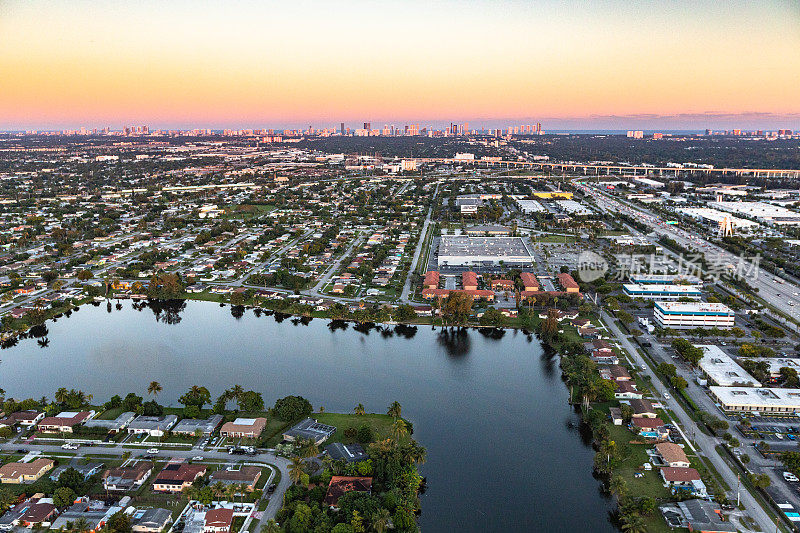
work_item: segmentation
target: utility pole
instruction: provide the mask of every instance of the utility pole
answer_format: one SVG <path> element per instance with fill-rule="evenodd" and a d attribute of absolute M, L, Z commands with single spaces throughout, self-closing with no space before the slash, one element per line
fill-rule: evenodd
<path fill-rule="evenodd" d="M 740 505 L 740 474 L 737 473 L 737 509 Z"/>

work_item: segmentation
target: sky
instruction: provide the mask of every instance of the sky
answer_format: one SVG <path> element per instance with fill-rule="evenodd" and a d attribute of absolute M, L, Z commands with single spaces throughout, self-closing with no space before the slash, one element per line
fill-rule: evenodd
<path fill-rule="evenodd" d="M 236 128 L 333 127 L 343 121 L 355 127 L 363 122 L 431 125 L 468 121 L 472 127 L 542 122 L 544 129 L 800 128 L 800 3 L 795 0 L 728 1 L 638 0 L 547 1 L 525 0 L 409 0 L 237 1 L 0 0 L 0 130 L 109 126 L 116 129 L 128 124 L 148 124 L 151 128 L 228 127 Z"/>

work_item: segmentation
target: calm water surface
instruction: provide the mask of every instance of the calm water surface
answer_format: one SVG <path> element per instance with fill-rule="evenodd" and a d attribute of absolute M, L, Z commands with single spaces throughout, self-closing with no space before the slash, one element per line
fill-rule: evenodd
<path fill-rule="evenodd" d="M 150 381 L 158 380 L 165 390 L 158 396 L 161 403 L 173 404 L 190 385 L 206 385 L 214 396 L 235 384 L 262 392 L 266 403 L 289 394 L 299 394 L 329 411 L 349 412 L 360 402 L 368 412 L 384 412 L 394 399 L 402 404 L 404 416 L 413 422 L 415 436 L 429 453 L 421 472 L 428 478 L 428 489 L 422 498 L 422 531 L 617 531 L 607 520 L 612 507 L 591 475 L 593 453 L 575 427 L 578 419 L 567 403 L 567 391 L 561 380 L 556 359 L 546 356 L 536 338 L 509 331 L 498 340 L 473 331 L 451 336 L 425 326 L 399 335 L 393 328 L 364 332 L 331 328 L 328 321 L 314 320 L 306 325 L 292 319 L 281 320 L 248 311 L 236 319 L 230 307 L 192 301 L 177 313 L 156 313 L 151 309 L 135 310 L 128 301 L 121 310 L 89 306 L 47 325 L 46 343 L 33 338 L 21 340 L 17 346 L 0 351 L 0 386 L 15 398 L 51 396 L 58 387 L 79 388 L 103 402 L 112 395 L 134 391 L 143 396 Z"/>

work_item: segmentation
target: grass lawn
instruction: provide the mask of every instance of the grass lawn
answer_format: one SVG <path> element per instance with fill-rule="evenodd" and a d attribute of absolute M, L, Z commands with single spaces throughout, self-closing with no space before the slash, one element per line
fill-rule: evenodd
<path fill-rule="evenodd" d="M 120 416 L 125 410 L 121 407 L 117 407 L 119 408 L 114 408 L 103 411 L 98 415 L 94 418 L 101 420 L 113 420 Z"/>
<path fill-rule="evenodd" d="M 353 427 L 357 428 L 364 424 L 370 425 L 376 440 L 381 440 L 391 435 L 391 430 L 394 420 L 391 416 L 384 414 L 376 414 L 372 413 L 363 415 L 332 413 L 317 413 L 313 415 L 319 422 L 337 427 L 336 433 L 326 442 L 348 442 L 352 439 L 347 439 L 344 435 L 344 430 L 349 427 Z"/>

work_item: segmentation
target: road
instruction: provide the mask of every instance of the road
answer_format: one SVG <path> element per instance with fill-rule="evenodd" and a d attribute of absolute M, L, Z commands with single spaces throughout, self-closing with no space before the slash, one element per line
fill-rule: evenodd
<path fill-rule="evenodd" d="M 615 320 L 604 311 L 601 311 L 603 321 L 622 347 L 628 352 L 638 368 L 642 369 L 641 373 L 649 377 L 653 387 L 658 393 L 660 400 L 675 416 L 679 425 L 690 433 L 695 445 L 704 456 L 708 458 L 729 487 L 736 487 L 738 483 L 737 475 L 718 453 L 715 447 L 721 443 L 715 438 L 703 433 L 674 397 L 665 398 L 666 388 L 657 377 L 633 344 L 616 325 Z M 749 515 L 763 531 L 774 531 L 775 524 L 749 491 L 742 485 L 740 493 L 741 501 Z M 729 499 L 736 499 L 736 493 L 728 494 Z"/>
<path fill-rule="evenodd" d="M 250 463 L 258 463 L 274 467 L 280 472 L 281 478 L 275 491 L 271 497 L 268 506 L 262 515 L 261 522 L 274 518 L 282 505 L 283 495 L 291 483 L 288 473 L 289 460 L 266 451 L 255 455 L 246 457 L 245 462 Z M 225 451 L 200 451 L 196 449 L 169 449 L 163 448 L 160 456 L 164 458 L 172 457 L 190 459 L 201 454 L 208 461 L 230 463 L 233 457 Z M 127 452 L 131 452 L 133 457 L 146 455 L 146 451 L 142 449 L 122 446 L 82 446 L 78 453 L 82 455 L 116 455 L 121 456 Z M 65 451 L 58 445 L 30 444 L 10 442 L 0 444 L 0 450 L 7 452 L 13 452 L 20 448 L 29 451 L 36 451 L 49 456 L 65 456 Z M 259 527 L 252 530 L 257 532 Z"/>
<path fill-rule="evenodd" d="M 411 282 L 424 247 L 425 243 L 425 239 L 431 220 L 432 214 L 439 188 L 438 182 L 431 201 L 431 204 L 423 225 L 409 270 L 400 298 L 401 302 L 409 302 L 409 296 L 411 289 Z"/>
<path fill-rule="evenodd" d="M 366 236 L 356 236 L 348 247 L 335 262 L 334 264 L 329 267 L 314 286 L 314 287 L 307 291 L 303 291 L 303 294 L 308 294 L 318 296 L 327 296 L 319 292 L 331 278 L 339 269 L 344 260 L 349 257 L 353 250 L 365 240 Z"/>
<path fill-rule="evenodd" d="M 590 185 L 576 180 L 575 185 L 584 192 L 593 197 L 599 206 L 631 216 L 653 229 L 657 235 L 669 237 L 685 248 L 704 254 L 708 263 L 712 265 L 731 265 L 735 268 L 740 266 L 747 283 L 758 290 L 758 296 L 777 309 L 789 316 L 796 316 L 800 307 L 800 288 L 789 280 L 758 269 L 753 269 L 754 275 L 749 275 L 754 264 L 753 262 L 737 256 L 697 235 L 674 225 L 668 224 L 657 215 L 650 211 L 626 201 L 613 197 L 608 193 Z"/>

